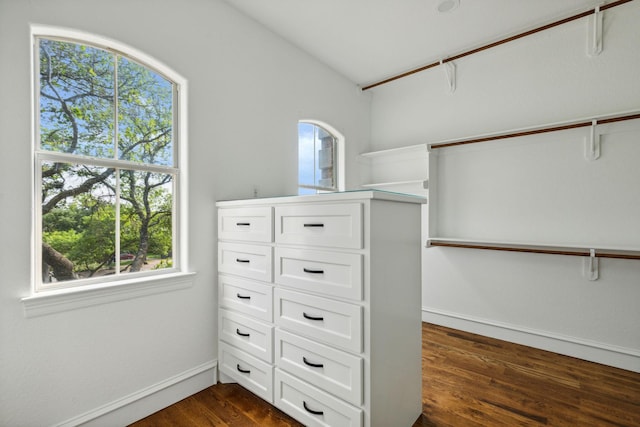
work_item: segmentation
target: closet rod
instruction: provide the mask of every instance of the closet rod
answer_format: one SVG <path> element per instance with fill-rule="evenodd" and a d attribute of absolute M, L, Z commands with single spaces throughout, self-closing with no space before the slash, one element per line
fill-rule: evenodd
<path fill-rule="evenodd" d="M 454 56 L 446 58 L 442 60 L 443 64 L 510 42 L 560 25 L 588 16 L 596 12 L 594 8 L 589 10 L 579 13 L 557 21 L 517 34 L 471 50 L 463 52 Z M 384 84 L 415 74 L 440 65 L 440 60 L 413 70 L 396 75 L 386 79 L 363 87 L 361 90 L 365 91 Z M 600 6 L 600 12 L 632 1 L 634 0 L 618 0 L 611 3 L 605 4 Z"/>
<path fill-rule="evenodd" d="M 594 122 L 590 121 L 586 121 L 567 124 L 520 131 L 504 134 L 492 135 L 446 143 L 437 143 L 429 145 L 430 149 L 434 149 L 484 142 L 509 138 L 526 136 L 545 133 L 572 129 L 592 126 Z M 640 113 L 618 116 L 599 119 L 595 119 L 598 125 L 611 123 L 629 120 L 640 119 Z"/>
<path fill-rule="evenodd" d="M 514 252 L 520 252 L 559 255 L 590 257 L 590 249 L 579 249 L 549 246 L 537 246 L 498 244 L 473 243 L 463 242 L 453 242 L 434 239 L 428 241 L 428 247 L 448 247 L 474 249 L 491 250 Z M 600 249 L 595 249 L 595 257 L 602 258 L 627 259 L 630 260 L 640 260 L 640 251 L 616 251 Z"/>

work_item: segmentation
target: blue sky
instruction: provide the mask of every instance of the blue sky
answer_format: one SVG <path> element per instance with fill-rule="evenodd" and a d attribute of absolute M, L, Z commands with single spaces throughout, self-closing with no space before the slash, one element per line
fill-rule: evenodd
<path fill-rule="evenodd" d="M 299 143 L 298 154 L 299 170 L 298 175 L 299 183 L 314 185 L 315 158 L 317 150 L 315 146 L 315 125 L 302 122 L 298 124 L 298 135 Z M 302 189 L 299 194 L 310 194 L 315 193 L 315 191 Z"/>

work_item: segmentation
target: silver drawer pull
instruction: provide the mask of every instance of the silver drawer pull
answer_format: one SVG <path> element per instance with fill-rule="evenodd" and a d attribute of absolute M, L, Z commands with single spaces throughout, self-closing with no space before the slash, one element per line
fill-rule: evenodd
<path fill-rule="evenodd" d="M 304 223 L 303 226 L 306 227 L 324 227 L 324 224 L 322 223 Z"/>
<path fill-rule="evenodd" d="M 251 299 L 251 296 L 248 296 L 242 295 L 238 293 L 237 294 L 237 298 L 240 299 L 245 299 L 247 300 Z"/>
<path fill-rule="evenodd" d="M 323 368 L 324 366 L 324 365 L 320 363 L 316 363 L 310 362 L 303 356 L 303 362 L 307 365 L 311 367 L 318 368 Z"/>
<path fill-rule="evenodd" d="M 242 369 L 238 363 L 236 369 L 240 372 L 246 374 L 250 374 L 251 371 L 250 370 Z"/>
<path fill-rule="evenodd" d="M 323 321 L 324 319 L 323 317 L 319 316 L 315 316 L 309 315 L 305 312 L 303 312 L 303 317 L 309 320 L 319 321 Z"/>
<path fill-rule="evenodd" d="M 316 274 L 324 274 L 324 270 L 318 269 L 313 269 L 303 268 L 303 270 L 305 273 Z"/>
<path fill-rule="evenodd" d="M 244 337 L 249 337 L 250 335 L 250 333 L 244 333 L 240 332 L 240 331 L 237 327 L 236 331 L 237 335 Z"/>
<path fill-rule="evenodd" d="M 325 413 L 322 411 L 318 411 L 310 409 L 307 405 L 306 401 L 303 401 L 303 406 L 305 410 L 314 415 L 322 415 Z"/>
<path fill-rule="evenodd" d="M 244 259 L 236 258 L 236 262 L 239 263 L 250 263 L 250 260 L 248 259 Z"/>

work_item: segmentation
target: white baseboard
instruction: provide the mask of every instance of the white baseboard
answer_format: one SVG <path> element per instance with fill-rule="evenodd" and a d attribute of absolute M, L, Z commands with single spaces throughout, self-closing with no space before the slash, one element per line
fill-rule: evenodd
<path fill-rule="evenodd" d="M 107 427 L 128 425 L 177 402 L 210 386 L 217 383 L 217 360 L 212 360 L 138 391 L 56 425 L 57 427 L 88 426 L 95 427 L 102 426 Z"/>
<path fill-rule="evenodd" d="M 473 333 L 557 353 L 581 359 L 635 372 L 640 372 L 640 350 L 622 347 L 563 335 L 550 332 L 526 328 L 521 326 L 488 320 L 446 311 L 422 307 L 422 321 Z"/>

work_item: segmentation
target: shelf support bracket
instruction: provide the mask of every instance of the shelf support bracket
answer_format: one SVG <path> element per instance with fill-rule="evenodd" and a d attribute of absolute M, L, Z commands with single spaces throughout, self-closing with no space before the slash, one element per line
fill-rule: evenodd
<path fill-rule="evenodd" d="M 602 40 L 603 36 L 603 22 L 604 12 L 600 11 L 600 6 L 597 6 L 594 11 L 593 15 L 589 19 L 587 35 L 587 54 L 591 57 L 597 56 L 603 51 L 603 44 Z"/>
<path fill-rule="evenodd" d="M 599 260 L 596 256 L 595 249 L 590 249 L 590 256 L 584 259 L 583 264 L 583 271 L 584 275 L 589 281 L 593 281 L 598 280 L 599 276 Z"/>
<path fill-rule="evenodd" d="M 597 120 L 592 120 L 592 124 L 590 128 L 590 134 L 588 138 L 585 142 L 585 158 L 589 161 L 594 161 L 600 157 L 600 136 L 597 132 Z"/>
<path fill-rule="evenodd" d="M 445 62 L 442 60 L 440 60 L 440 65 L 444 67 L 445 75 L 450 92 L 454 92 L 456 88 L 456 69 L 455 64 L 451 61 Z"/>

